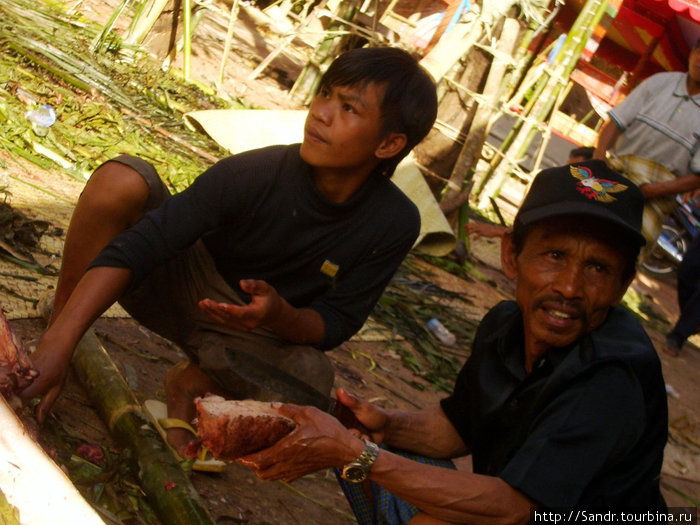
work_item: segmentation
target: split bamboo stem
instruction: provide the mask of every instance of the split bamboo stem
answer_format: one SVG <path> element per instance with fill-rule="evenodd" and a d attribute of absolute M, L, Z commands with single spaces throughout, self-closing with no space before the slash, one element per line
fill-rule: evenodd
<path fill-rule="evenodd" d="M 72 365 L 89 398 L 94 402 L 101 417 L 116 440 L 134 451 L 138 460 L 141 485 L 147 495 L 148 501 L 165 525 L 213 525 L 214 521 L 202 503 L 197 492 L 167 446 L 152 425 L 126 382 L 91 328 L 77 346 L 72 359 Z"/>
<path fill-rule="evenodd" d="M 223 48 L 218 77 L 216 84 L 217 92 L 220 93 L 223 91 L 224 78 L 225 74 L 225 67 L 230 49 L 235 25 L 238 15 L 238 8 L 239 0 L 234 0 L 232 4 L 226 38 Z"/>
<path fill-rule="evenodd" d="M 63 472 L 34 440 L 28 436 L 26 429 L 6 400 L 0 396 L 0 477 L 0 523 L 7 525 L 54 523 L 78 523 L 82 525 L 101 525 L 104 523 Z"/>

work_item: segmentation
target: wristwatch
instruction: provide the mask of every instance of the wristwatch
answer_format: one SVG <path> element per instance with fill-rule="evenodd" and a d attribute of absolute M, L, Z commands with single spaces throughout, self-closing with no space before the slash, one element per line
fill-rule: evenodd
<path fill-rule="evenodd" d="M 345 480 L 354 483 L 359 483 L 364 481 L 367 477 L 379 453 L 379 449 L 377 445 L 370 441 L 363 439 L 365 446 L 364 450 L 356 460 L 345 465 L 342 470 L 341 477 Z"/>

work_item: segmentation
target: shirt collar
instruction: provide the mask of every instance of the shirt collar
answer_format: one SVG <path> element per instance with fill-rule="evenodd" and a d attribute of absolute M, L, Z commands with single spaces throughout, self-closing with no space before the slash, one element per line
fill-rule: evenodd
<path fill-rule="evenodd" d="M 523 325 L 522 314 L 519 307 L 514 314 L 497 330 L 490 335 L 499 342 L 497 350 L 503 363 L 512 375 L 520 380 L 524 380 L 527 376 L 525 368 Z M 549 362 L 555 370 L 563 362 L 580 343 L 580 339 L 570 345 L 559 348 L 553 347 L 549 349 L 538 360 L 539 365 Z M 505 333 L 504 337 L 498 336 Z"/>
<path fill-rule="evenodd" d="M 682 75 L 678 81 L 677 85 L 673 92 L 673 96 L 684 98 L 691 100 L 694 104 L 700 107 L 700 93 L 693 96 L 689 96 L 687 89 L 687 84 L 688 72 L 687 74 Z"/>

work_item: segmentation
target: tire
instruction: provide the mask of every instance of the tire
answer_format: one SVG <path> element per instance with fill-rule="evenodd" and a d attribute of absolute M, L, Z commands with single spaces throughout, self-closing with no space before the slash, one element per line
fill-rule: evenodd
<path fill-rule="evenodd" d="M 645 258 L 641 263 L 642 268 L 648 272 L 655 275 L 667 275 L 676 270 L 677 264 L 669 259 L 660 246 L 656 244 L 651 252 Z M 662 233 L 675 247 L 681 253 L 685 253 L 688 246 L 688 242 L 682 231 L 676 225 L 664 224 L 662 228 Z"/>

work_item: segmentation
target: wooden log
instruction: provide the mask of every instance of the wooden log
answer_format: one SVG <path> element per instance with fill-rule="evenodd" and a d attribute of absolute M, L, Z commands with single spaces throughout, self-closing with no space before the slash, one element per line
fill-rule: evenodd
<path fill-rule="evenodd" d="M 89 398 L 94 402 L 101 417 L 116 440 L 134 451 L 138 462 L 141 488 L 145 491 L 148 501 L 164 525 L 213 525 L 214 521 L 202 503 L 196 490 L 166 444 L 152 425 L 149 418 L 91 328 L 78 345 L 73 356 L 72 365 Z"/>

